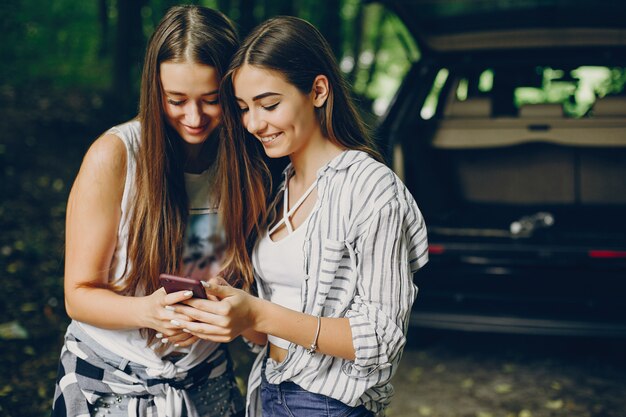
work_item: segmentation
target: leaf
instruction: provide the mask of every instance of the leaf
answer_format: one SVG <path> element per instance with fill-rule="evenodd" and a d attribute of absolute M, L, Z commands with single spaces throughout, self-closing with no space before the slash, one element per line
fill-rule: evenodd
<path fill-rule="evenodd" d="M 423 372 L 423 368 L 419 367 L 414 367 L 410 372 L 408 376 L 410 381 L 415 382 L 417 382 L 420 378 Z"/>
<path fill-rule="evenodd" d="M 431 407 L 427 406 L 420 406 L 418 409 L 419 415 L 427 417 L 431 415 L 433 411 Z"/>
<path fill-rule="evenodd" d="M 512 373 L 514 372 L 516 368 L 514 364 L 512 364 L 506 363 L 508 364 L 504 364 L 503 369 L 504 372 L 507 373 Z"/>
<path fill-rule="evenodd" d="M 20 308 L 21 312 L 27 313 L 28 312 L 32 312 L 37 310 L 37 304 L 33 303 L 23 303 Z"/>
<path fill-rule="evenodd" d="M 563 400 L 559 399 L 555 400 L 548 401 L 545 405 L 545 407 L 552 410 L 558 410 L 562 408 L 563 408 L 564 403 Z"/>
<path fill-rule="evenodd" d="M 494 390 L 499 394 L 504 394 L 509 393 L 512 391 L 512 387 L 510 384 L 506 383 L 500 383 L 495 385 Z"/>
<path fill-rule="evenodd" d="M 28 339 L 28 333 L 24 327 L 20 323 L 16 321 L 12 321 L 6 323 L 0 324 L 0 339 L 8 340 L 15 339 Z"/>
<path fill-rule="evenodd" d="M 465 379 L 464 379 L 461 384 L 462 388 L 467 389 L 471 388 L 474 386 L 474 382 L 473 379 L 469 378 Z"/>

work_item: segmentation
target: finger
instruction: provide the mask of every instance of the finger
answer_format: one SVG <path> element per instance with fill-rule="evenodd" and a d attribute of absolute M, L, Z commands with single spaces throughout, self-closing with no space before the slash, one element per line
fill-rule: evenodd
<path fill-rule="evenodd" d="M 227 324 L 227 318 L 221 315 L 208 312 L 195 308 L 187 306 L 182 306 L 177 309 L 186 316 L 190 316 L 190 320 L 176 320 L 182 323 L 195 321 L 218 326 L 222 327 Z"/>
<path fill-rule="evenodd" d="M 185 331 L 192 335 L 201 339 L 216 342 L 222 343 L 226 343 L 231 342 L 234 338 L 227 330 L 219 327 L 196 323 L 189 323 L 188 327 L 190 327 L 188 330 L 186 327 Z"/>
<path fill-rule="evenodd" d="M 168 337 L 169 342 L 175 344 L 185 341 L 191 337 L 194 337 L 190 333 L 184 332 L 181 330 L 177 334 Z"/>
<path fill-rule="evenodd" d="M 187 307 L 183 304 L 177 304 L 175 305 L 166 305 L 163 309 L 167 311 L 162 317 L 163 321 L 170 322 L 171 320 L 186 321 L 193 321 L 193 318 L 189 316 L 184 314 L 180 309 L 182 307 Z"/>
<path fill-rule="evenodd" d="M 178 291 L 173 293 L 167 294 L 164 298 L 164 304 L 169 305 L 171 305 L 176 304 L 189 299 L 193 297 L 193 292 L 189 290 L 185 290 L 183 291 Z"/>
<path fill-rule="evenodd" d="M 230 286 L 230 285 L 226 279 L 225 279 L 221 276 L 215 276 L 207 281 L 208 283 L 218 285 L 225 285 Z"/>
<path fill-rule="evenodd" d="M 183 341 L 177 342 L 178 346 L 182 347 L 186 347 L 191 345 L 195 343 L 199 340 L 201 340 L 196 336 L 192 336 L 194 335 L 189 334 L 189 338 Z"/>
<path fill-rule="evenodd" d="M 176 306 L 176 311 L 185 314 L 189 314 L 190 310 L 187 308 L 182 308 L 185 306 L 192 307 L 198 310 L 219 315 L 226 315 L 230 307 L 230 306 L 220 301 L 203 300 L 201 299 L 196 298 L 187 300 L 180 304 Z"/>
<path fill-rule="evenodd" d="M 205 289 L 207 296 L 212 295 L 217 296 L 220 300 L 227 297 L 232 296 L 236 293 L 236 289 L 228 285 L 219 285 L 212 280 L 208 282 L 202 280 L 201 283 Z"/>

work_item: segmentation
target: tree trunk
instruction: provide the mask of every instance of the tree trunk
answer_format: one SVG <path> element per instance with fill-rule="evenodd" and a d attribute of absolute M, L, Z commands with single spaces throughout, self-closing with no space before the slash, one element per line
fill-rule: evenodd
<path fill-rule="evenodd" d="M 341 34 L 342 24 L 342 20 L 340 16 L 341 0 L 328 0 L 324 3 L 324 7 L 318 7 L 320 18 L 318 19 L 320 32 L 324 35 L 335 55 L 340 60 L 342 53 L 342 39 Z"/>
<path fill-rule="evenodd" d="M 218 0 L 217 3 L 219 11 L 230 17 L 231 9 L 231 1 L 229 0 Z"/>
<path fill-rule="evenodd" d="M 350 85 L 354 84 L 358 72 L 359 64 L 359 59 L 362 49 L 364 27 L 364 8 L 362 2 L 359 2 L 357 12 L 352 25 L 352 31 L 353 35 L 352 44 L 352 49 L 351 53 L 353 58 L 353 66 L 348 74 L 347 79 Z"/>
<path fill-rule="evenodd" d="M 143 35 L 141 9 L 144 4 L 145 0 L 124 0 L 116 2 L 118 14 L 114 55 L 114 83 L 113 88 L 114 92 L 119 92 L 118 100 L 121 112 L 131 117 L 136 111 L 138 78 L 140 71 L 145 40 Z"/>
<path fill-rule="evenodd" d="M 255 4 L 255 0 L 240 0 L 239 5 L 240 16 L 239 18 L 240 34 L 242 38 L 246 36 L 256 25 L 256 20 L 254 14 Z"/>
<path fill-rule="evenodd" d="M 101 37 L 100 42 L 99 54 L 100 58 L 104 57 L 108 54 L 109 50 L 109 30 L 108 7 L 108 0 L 98 0 L 98 13 Z"/>
<path fill-rule="evenodd" d="M 377 63 L 377 56 L 382 46 L 382 32 L 387 16 L 387 14 L 385 10 L 381 11 L 378 23 L 376 30 L 376 34 L 372 52 L 373 56 L 372 62 L 369 68 L 365 91 L 367 91 L 367 88 L 373 80 L 376 71 Z"/>
<path fill-rule="evenodd" d="M 264 12 L 265 18 L 269 18 L 280 15 L 295 16 L 294 1 L 284 1 L 268 0 L 264 0 Z"/>

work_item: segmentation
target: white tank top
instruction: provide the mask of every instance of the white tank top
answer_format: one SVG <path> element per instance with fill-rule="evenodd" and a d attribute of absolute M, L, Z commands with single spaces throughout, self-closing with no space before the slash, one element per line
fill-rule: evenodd
<path fill-rule="evenodd" d="M 297 210 L 311 192 L 315 189 L 316 183 L 313 184 L 293 206 L 290 210 L 287 210 L 288 204 L 288 182 L 285 186 L 283 208 L 283 216 L 280 221 L 263 236 L 256 245 L 253 263 L 258 275 L 270 288 L 270 301 L 281 306 L 297 311 L 302 311 L 302 286 L 305 278 L 303 248 L 305 237 L 305 233 L 310 217 L 310 213 L 307 218 L 298 228 L 294 230 L 289 219 L 292 214 Z M 291 342 L 268 334 L 268 341 L 274 345 L 287 350 Z M 289 234 L 278 241 L 273 241 L 270 237 L 284 222 Z"/>
<path fill-rule="evenodd" d="M 224 246 L 224 235 L 219 226 L 217 209 L 211 200 L 212 174 L 209 170 L 199 174 L 185 174 L 185 185 L 189 200 L 189 216 L 183 253 L 184 273 L 191 276 L 205 278 L 211 275 L 219 266 Z M 189 354 L 176 363 L 176 367 L 192 367 L 210 355 L 220 345 L 214 342 L 202 341 L 195 343 L 189 348 L 171 348 L 158 356 L 151 347 L 146 346 L 146 341 L 137 329 L 115 330 L 104 329 L 81 322 L 77 322 L 90 337 L 112 352 L 149 368 L 155 376 L 163 376 L 172 375 L 172 363 L 161 358 L 174 350 L 182 351 Z M 134 120 L 110 129 L 107 133 L 119 137 L 126 146 L 127 154 L 126 180 L 121 205 L 121 217 L 118 232 L 116 249 L 113 256 L 109 278 L 109 282 L 119 282 L 126 279 L 125 271 L 127 256 L 128 231 L 132 199 L 135 189 L 136 159 L 141 136 L 140 131 L 141 127 L 139 121 Z M 217 376 L 226 369 L 215 369 L 211 377 Z M 145 294 L 137 291 L 138 296 Z M 133 268 L 130 264 L 126 268 Z"/>

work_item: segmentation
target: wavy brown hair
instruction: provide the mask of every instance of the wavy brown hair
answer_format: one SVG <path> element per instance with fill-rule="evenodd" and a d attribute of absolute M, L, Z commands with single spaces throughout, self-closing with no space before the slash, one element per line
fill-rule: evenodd
<path fill-rule="evenodd" d="M 182 255 L 188 212 L 188 201 L 184 180 L 184 158 L 181 139 L 174 129 L 167 125 L 163 103 L 163 95 L 160 77 L 160 64 L 164 62 L 184 63 L 191 62 L 215 67 L 220 78 L 224 73 L 230 60 L 238 45 L 238 36 L 232 23 L 222 13 L 203 7 L 187 5 L 170 8 L 150 38 L 145 57 L 141 83 L 140 103 L 138 118 L 141 124 L 141 141 L 138 149 L 134 191 L 131 202 L 126 281 L 115 290 L 127 295 L 150 294 L 160 287 L 158 278 L 161 273 L 178 273 L 182 265 Z M 206 140 L 218 140 L 219 132 Z M 149 342 L 154 340 L 153 332 L 149 332 Z"/>

